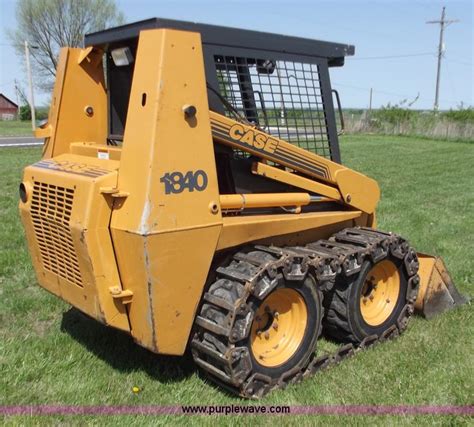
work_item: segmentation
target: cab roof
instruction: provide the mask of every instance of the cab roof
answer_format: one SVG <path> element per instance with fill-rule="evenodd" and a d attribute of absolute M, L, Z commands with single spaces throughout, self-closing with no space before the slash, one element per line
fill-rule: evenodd
<path fill-rule="evenodd" d="M 292 54 L 314 57 L 327 58 L 329 66 L 340 66 L 344 64 L 344 56 L 353 55 L 355 50 L 353 45 L 330 42 L 263 32 L 220 26 L 159 18 L 153 18 L 146 20 L 140 21 L 85 35 L 84 43 L 86 47 L 91 46 L 99 46 L 107 50 L 110 44 L 114 45 L 118 43 L 137 38 L 141 30 L 154 29 L 172 29 L 196 32 L 200 33 L 203 45 L 214 45 L 263 50 L 273 52 Z"/>

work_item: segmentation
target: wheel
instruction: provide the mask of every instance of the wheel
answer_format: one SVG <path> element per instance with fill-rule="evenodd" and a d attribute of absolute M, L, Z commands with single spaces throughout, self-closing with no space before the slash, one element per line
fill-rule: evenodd
<path fill-rule="evenodd" d="M 252 301 L 251 305 L 254 313 L 250 334 L 245 344 L 249 348 L 254 372 L 258 372 L 275 379 L 296 366 L 304 366 L 315 349 L 322 321 L 322 309 L 318 291 L 312 277 L 308 276 L 302 283 L 285 282 L 268 295 L 263 301 Z"/>
<path fill-rule="evenodd" d="M 259 397 L 278 384 L 294 375 L 303 371 L 315 350 L 316 342 L 321 331 L 323 313 L 321 292 L 317 289 L 315 280 L 309 273 L 287 280 L 281 266 L 274 269 L 266 267 L 276 261 L 277 257 L 267 252 L 254 250 L 249 252 L 238 252 L 223 266 L 216 269 L 216 280 L 209 286 L 197 315 L 191 349 L 196 364 L 213 379 L 245 397 Z M 249 293 L 249 285 L 252 280 L 263 288 L 270 286 L 264 294 Z"/>
<path fill-rule="evenodd" d="M 353 277 L 345 277 L 341 274 L 336 281 L 335 287 L 329 295 L 325 296 L 326 316 L 323 322 L 324 334 L 339 341 L 359 343 L 368 336 L 375 335 L 379 336 L 391 326 L 396 324 L 399 317 L 405 306 L 409 276 L 403 261 L 390 255 L 388 257 L 374 264 L 371 260 L 366 260 L 363 264 L 359 273 Z"/>

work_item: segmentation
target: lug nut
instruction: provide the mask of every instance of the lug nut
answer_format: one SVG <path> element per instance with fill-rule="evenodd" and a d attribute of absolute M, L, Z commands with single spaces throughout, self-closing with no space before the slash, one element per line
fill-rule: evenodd
<path fill-rule="evenodd" d="M 266 337 L 264 338 L 268 340 L 270 336 L 268 331 L 266 333 L 265 331 L 264 337 Z"/>
<path fill-rule="evenodd" d="M 276 323 L 273 323 L 272 327 L 274 330 L 278 330 L 278 323 L 274 322 Z"/>

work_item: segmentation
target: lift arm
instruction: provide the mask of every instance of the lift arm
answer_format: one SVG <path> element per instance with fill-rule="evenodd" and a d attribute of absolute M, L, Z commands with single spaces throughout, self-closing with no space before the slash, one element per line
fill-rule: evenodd
<path fill-rule="evenodd" d="M 212 111 L 210 111 L 211 128 L 214 139 L 218 142 L 250 153 L 262 159 L 276 163 L 297 172 L 304 174 L 306 178 L 286 170 L 282 170 L 263 163 L 257 163 L 253 169 L 254 173 L 326 196 L 369 214 L 374 212 L 380 196 L 379 186 L 375 180 L 323 157 L 310 152 L 262 131 L 254 126 L 242 123 Z"/>

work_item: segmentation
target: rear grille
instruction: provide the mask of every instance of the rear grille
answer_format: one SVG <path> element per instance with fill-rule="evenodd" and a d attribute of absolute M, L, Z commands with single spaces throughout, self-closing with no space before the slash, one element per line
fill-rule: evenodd
<path fill-rule="evenodd" d="M 35 234 L 37 239 L 44 268 L 48 271 L 82 288 L 82 280 L 69 224 L 74 198 L 74 189 L 57 186 L 42 182 L 34 181 L 31 212 Z"/>

